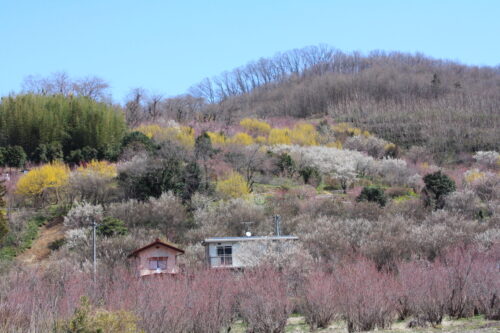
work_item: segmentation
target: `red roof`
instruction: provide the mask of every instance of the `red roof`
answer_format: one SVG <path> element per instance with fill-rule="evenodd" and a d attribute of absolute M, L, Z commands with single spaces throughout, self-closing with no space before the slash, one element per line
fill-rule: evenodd
<path fill-rule="evenodd" d="M 155 241 L 141 248 L 137 249 L 131 253 L 128 257 L 132 257 L 137 255 L 140 252 L 144 250 L 157 245 L 161 245 L 182 253 L 186 252 L 185 251 L 179 248 L 168 243 L 164 242 L 159 239 L 156 239 Z"/>

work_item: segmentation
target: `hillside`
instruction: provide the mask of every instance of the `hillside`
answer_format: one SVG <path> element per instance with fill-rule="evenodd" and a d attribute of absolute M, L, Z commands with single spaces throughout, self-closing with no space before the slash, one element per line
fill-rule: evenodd
<path fill-rule="evenodd" d="M 497 328 L 500 317 L 498 262 L 500 258 L 500 73 L 498 68 L 480 68 L 414 55 L 395 53 L 347 54 L 322 46 L 290 51 L 243 66 L 191 88 L 190 95 L 166 98 L 135 90 L 124 106 L 111 104 L 104 90 L 83 93 L 78 85 L 47 79 L 31 83 L 31 90 L 3 98 L 0 104 L 0 203 L 1 331 L 108 332 L 217 332 L 230 328 L 257 333 L 282 332 L 287 330 L 356 331 L 384 330 L 411 331 L 407 328 L 486 331 Z M 268 241 L 247 250 L 244 270 L 206 270 L 205 238 L 244 236 L 248 231 L 257 236 L 273 236 L 276 216 L 280 216 L 282 234 L 299 236 L 291 245 Z M 127 257 L 135 250 L 158 239 L 186 251 L 174 261 L 179 274 L 173 277 L 138 279 L 135 261 Z M 149 255 L 148 269 L 160 272 L 170 259 Z M 97 222 L 97 276 L 93 276 L 92 223 Z M 215 256 L 232 264 L 233 252 L 221 247 Z"/>

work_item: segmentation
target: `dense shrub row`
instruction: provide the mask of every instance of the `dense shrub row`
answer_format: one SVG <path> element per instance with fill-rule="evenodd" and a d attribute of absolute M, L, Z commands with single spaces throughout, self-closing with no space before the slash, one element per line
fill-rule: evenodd
<path fill-rule="evenodd" d="M 100 272 L 97 284 L 93 283 L 90 275 L 62 263 L 48 269 L 12 271 L 1 284 L 0 326 L 3 331 L 49 331 L 75 325 L 75 316 L 82 314 L 81 296 L 87 296 L 92 307 L 85 306 L 86 316 L 97 316 L 106 311 L 109 322 L 101 320 L 98 324 L 106 330 L 106 325 L 114 325 L 113 320 L 127 313 L 137 328 L 149 332 L 217 332 L 232 325 L 239 317 L 251 333 L 284 332 L 288 317 L 294 310 L 304 316 L 311 329 L 328 326 L 334 321 L 343 320 L 349 332 L 387 328 L 398 319 L 410 318 L 409 325 L 439 325 L 445 316 L 460 318 L 482 313 L 487 319 L 500 319 L 500 272 L 497 267 L 500 257 L 499 246 L 494 246 L 487 251 L 462 247 L 452 248 L 434 261 L 414 260 L 399 263 L 393 271 L 378 270 L 373 262 L 361 257 L 327 267 L 320 267 L 297 274 L 289 270 L 278 271 L 274 268 L 261 267 L 241 272 L 195 270 L 172 276 L 152 277 L 139 279 L 122 267 Z M 89 331 L 95 323 L 90 320 L 86 324 Z"/>

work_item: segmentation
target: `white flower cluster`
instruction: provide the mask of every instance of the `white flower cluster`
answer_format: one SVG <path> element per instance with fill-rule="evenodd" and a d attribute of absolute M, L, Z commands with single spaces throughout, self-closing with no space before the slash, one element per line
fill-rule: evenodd
<path fill-rule="evenodd" d="M 73 206 L 64 219 L 64 224 L 66 227 L 71 229 L 91 226 L 92 221 L 99 222 L 103 215 L 103 207 L 100 205 L 93 205 L 86 202 L 79 202 Z"/>
<path fill-rule="evenodd" d="M 474 159 L 480 164 L 485 166 L 494 168 L 500 165 L 500 155 L 498 152 L 494 151 L 477 151 L 473 156 Z"/>
<path fill-rule="evenodd" d="M 393 159 L 389 158 L 378 160 L 357 151 L 320 146 L 277 145 L 269 148 L 275 153 L 289 153 L 298 165 L 310 165 L 315 167 L 324 174 L 334 177 L 346 179 L 352 179 L 358 176 L 367 176 L 380 178 L 390 185 L 402 185 L 414 187 L 419 185 L 421 181 L 421 177 L 409 169 L 406 162 L 400 159 Z"/>

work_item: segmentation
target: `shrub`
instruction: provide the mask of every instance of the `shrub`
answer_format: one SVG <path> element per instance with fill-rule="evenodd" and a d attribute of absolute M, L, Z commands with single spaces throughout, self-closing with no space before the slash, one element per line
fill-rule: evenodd
<path fill-rule="evenodd" d="M 357 135 L 352 137 L 347 138 L 343 145 L 344 148 L 364 152 L 375 158 L 383 158 L 386 154 L 386 147 L 389 143 L 382 139 L 372 136 Z"/>
<path fill-rule="evenodd" d="M 133 132 L 126 134 L 123 138 L 121 142 L 121 148 L 122 152 L 128 149 L 133 149 L 134 151 L 139 150 L 145 150 L 149 152 L 153 152 L 157 149 L 157 145 L 149 137 L 142 133 L 137 131 L 133 131 Z"/>
<path fill-rule="evenodd" d="M 318 186 L 321 182 L 321 174 L 317 168 L 310 166 L 305 166 L 299 170 L 299 173 L 303 180 L 305 184 L 310 184 L 314 186 Z"/>
<path fill-rule="evenodd" d="M 378 203 L 382 207 L 386 205 L 387 199 L 382 188 L 373 186 L 367 186 L 369 187 L 364 187 L 362 191 L 358 197 L 357 196 L 357 201 L 367 201 L 374 202 Z"/>
<path fill-rule="evenodd" d="M 305 146 L 318 145 L 317 140 L 318 134 L 314 126 L 310 124 L 304 123 L 297 123 L 293 128 L 290 133 L 291 141 L 294 144 Z"/>
<path fill-rule="evenodd" d="M 127 228 L 131 228 L 145 227 L 159 229 L 167 236 L 175 241 L 181 238 L 187 226 L 186 221 L 187 215 L 185 207 L 182 204 L 181 200 L 170 192 L 162 194 L 159 198 L 150 198 L 145 201 L 140 201 L 133 199 L 123 202 L 110 204 L 106 211 L 106 215 L 110 216 L 123 221 Z"/>
<path fill-rule="evenodd" d="M 377 328 L 382 329 L 390 327 L 397 309 L 397 293 L 395 280 L 390 274 L 378 271 L 374 264 L 363 258 L 360 258 L 351 263 L 346 263 L 337 270 L 337 276 L 339 280 L 341 293 L 340 291 L 338 298 L 340 311 L 347 323 L 348 332 L 367 331 Z"/>
<path fill-rule="evenodd" d="M 240 125 L 250 132 L 251 134 L 258 135 L 266 135 L 271 131 L 271 127 L 267 122 L 256 119 L 250 118 L 245 118 L 240 121 Z"/>
<path fill-rule="evenodd" d="M 444 205 L 444 197 L 451 192 L 455 191 L 456 187 L 455 182 L 451 178 L 439 171 L 436 172 L 431 174 L 427 174 L 423 179 L 425 184 L 424 192 L 426 204 L 435 208 L 436 209 L 441 209 Z"/>
<path fill-rule="evenodd" d="M 86 202 L 79 202 L 72 207 L 67 214 L 64 219 L 64 224 L 67 228 L 74 229 L 91 226 L 92 221 L 99 222 L 102 218 L 103 213 L 103 209 L 101 205 L 93 205 Z"/>
<path fill-rule="evenodd" d="M 226 179 L 217 182 L 216 187 L 217 192 L 222 198 L 227 199 L 243 197 L 250 193 L 247 182 L 240 174 L 236 172 L 232 172 L 232 173 L 228 175 Z"/>
<path fill-rule="evenodd" d="M 66 242 L 67 241 L 63 238 L 61 238 L 56 240 L 55 240 L 51 242 L 48 244 L 48 248 L 52 251 L 56 251 L 62 247 Z"/>
<path fill-rule="evenodd" d="M 68 183 L 69 175 L 69 170 L 62 162 L 56 162 L 54 163 L 45 165 L 31 170 L 20 178 L 16 186 L 16 192 L 22 195 L 33 199 L 37 202 L 43 202 L 48 193 L 49 190 L 54 190 L 57 203 L 60 199 L 59 194 L 59 189 Z"/>
<path fill-rule="evenodd" d="M 474 154 L 473 158 L 480 164 L 490 168 L 496 169 L 496 168 L 500 167 L 500 155 L 498 152 L 494 151 L 478 151 L 478 152 Z"/>
<path fill-rule="evenodd" d="M 237 133 L 232 137 L 230 138 L 229 143 L 235 144 L 238 145 L 242 145 L 246 146 L 251 145 L 254 143 L 254 139 L 249 135 L 246 133 Z"/>
<path fill-rule="evenodd" d="M 398 278 L 402 287 L 403 293 L 402 297 L 405 298 L 409 308 L 416 321 L 413 325 L 420 326 L 424 326 L 428 324 L 435 326 L 441 323 L 446 311 L 450 293 L 448 287 L 446 279 L 446 271 L 442 266 L 425 262 L 408 262 L 399 265 L 398 269 L 399 273 Z"/>
<path fill-rule="evenodd" d="M 499 248 L 498 243 L 488 252 L 480 255 L 474 263 L 474 267 L 470 270 L 471 275 L 469 283 L 469 295 L 472 297 L 474 304 L 480 313 L 484 314 L 486 319 L 495 320 L 500 320 L 500 303 L 499 299 L 500 283 L 500 271 L 498 268 L 498 254 Z"/>
<path fill-rule="evenodd" d="M 308 276 L 301 293 L 302 298 L 299 307 L 300 312 L 305 318 L 306 323 L 309 325 L 312 331 L 318 328 L 327 328 L 335 318 L 339 310 L 338 299 L 338 282 L 333 274 L 329 274 L 321 272 L 312 272 Z"/>
<path fill-rule="evenodd" d="M 97 228 L 97 230 L 98 234 L 107 237 L 122 235 L 126 235 L 128 233 L 128 229 L 125 226 L 123 221 L 119 219 L 111 217 L 107 217 L 102 220 L 102 221 Z"/>
<path fill-rule="evenodd" d="M 293 177 L 293 176 L 296 171 L 296 166 L 295 162 L 289 154 L 285 153 L 280 153 L 282 154 L 277 155 L 276 164 L 276 166 L 280 174 L 286 177 Z"/>
<path fill-rule="evenodd" d="M 247 325 L 248 332 L 259 333 L 280 333 L 285 332 L 285 328 L 291 309 L 289 298 L 287 292 L 287 286 L 283 276 L 274 270 L 269 268 L 261 268 L 253 271 L 249 270 L 245 272 L 240 285 L 240 293 L 238 298 L 239 312 L 243 320 Z"/>
<path fill-rule="evenodd" d="M 269 133 L 268 139 L 267 141 L 269 145 L 278 145 L 282 144 L 284 145 L 288 145 L 292 143 L 290 130 L 287 128 L 273 128 Z"/>

